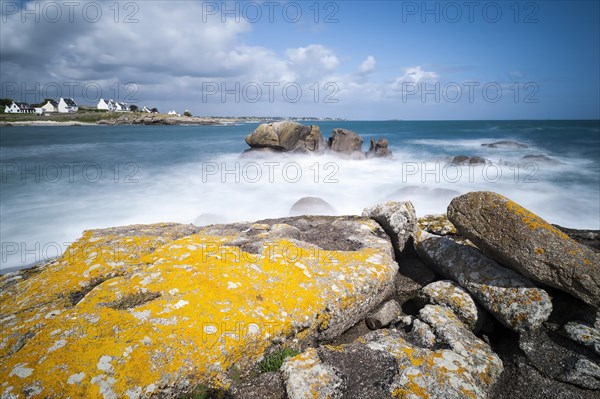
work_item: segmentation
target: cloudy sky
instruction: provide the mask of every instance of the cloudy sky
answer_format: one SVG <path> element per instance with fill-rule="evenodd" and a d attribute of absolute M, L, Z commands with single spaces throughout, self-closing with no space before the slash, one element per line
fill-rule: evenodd
<path fill-rule="evenodd" d="M 0 42 L 0 96 L 35 103 L 46 97 L 74 97 L 79 104 L 92 105 L 102 97 L 158 108 L 161 112 L 190 110 L 197 115 L 315 116 L 361 119 L 600 119 L 600 10 L 598 1 L 487 2 L 333 1 L 200 2 L 196 1 L 1 1 Z"/>

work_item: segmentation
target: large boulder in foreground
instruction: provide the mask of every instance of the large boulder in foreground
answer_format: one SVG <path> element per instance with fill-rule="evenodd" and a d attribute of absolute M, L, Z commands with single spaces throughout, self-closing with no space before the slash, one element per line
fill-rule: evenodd
<path fill-rule="evenodd" d="M 319 127 L 315 125 L 307 126 L 296 122 L 288 121 L 281 121 L 272 123 L 259 125 L 255 131 L 247 136 L 245 140 L 248 145 L 253 148 L 270 148 L 281 151 L 306 153 L 310 152 L 319 153 L 323 152 L 325 148 L 325 142 Z"/>
<path fill-rule="evenodd" d="M 549 317 L 552 310 L 552 304 L 550 296 L 543 290 L 534 286 L 532 282 L 510 269 L 505 268 L 473 247 L 459 244 L 446 237 L 440 237 L 421 231 L 415 237 L 415 249 L 438 273 L 457 282 L 464 288 L 486 309 L 508 328 L 520 332 L 533 330 L 539 327 Z"/>
<path fill-rule="evenodd" d="M 346 129 L 336 128 L 332 130 L 332 134 L 328 141 L 328 145 L 329 149 L 335 152 L 341 153 L 349 155 L 356 152 L 362 152 L 363 139 L 356 133 Z"/>
<path fill-rule="evenodd" d="M 419 398 L 442 399 L 487 398 L 489 391 L 503 370 L 502 362 L 486 343 L 477 338 L 450 310 L 444 307 L 428 305 L 420 311 L 421 324 L 426 325 L 439 343 L 438 347 L 424 348 L 409 342 L 403 330 L 385 329 L 370 332 L 351 343 L 336 346 L 326 345 L 310 349 L 300 355 L 286 360 L 282 368 L 289 398 L 315 399 L 340 398 Z"/>
<path fill-rule="evenodd" d="M 504 265 L 513 269 L 533 280 L 564 291 L 593 306 L 600 307 L 600 256 L 591 249 L 576 242 L 538 216 L 503 196 L 492 192 L 472 192 L 453 199 L 448 208 L 448 218 L 457 228 L 460 234 L 465 236 L 484 252 Z"/>
<path fill-rule="evenodd" d="M 200 384 L 216 389 L 226 389 L 232 382 L 228 370 L 250 370 L 264 355 L 284 344 L 299 344 L 335 337 L 362 319 L 394 291 L 394 279 L 397 269 L 390 241 L 375 221 L 358 217 L 299 217 L 200 228 L 190 225 L 165 224 L 86 231 L 61 258 L 42 267 L 0 276 L 0 318 L 3 324 L 0 351 L 1 397 L 22 397 L 178 397 L 189 393 Z"/>

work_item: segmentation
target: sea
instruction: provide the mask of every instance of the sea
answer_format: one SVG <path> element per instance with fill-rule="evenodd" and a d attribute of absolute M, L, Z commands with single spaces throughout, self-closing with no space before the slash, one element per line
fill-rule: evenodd
<path fill-rule="evenodd" d="M 363 151 L 367 151 L 371 139 L 387 138 L 394 157 L 387 159 L 344 159 L 334 155 L 301 155 L 278 154 L 239 157 L 248 147 L 244 140 L 260 123 L 245 123 L 220 126 L 132 126 L 0 127 L 0 216 L 1 252 L 0 273 L 14 271 L 59 255 L 86 230 L 125 225 L 164 222 L 205 224 L 256 220 L 288 216 L 294 203 L 304 197 L 318 197 L 328 202 L 339 215 L 359 215 L 365 207 L 387 200 L 411 200 L 419 216 L 445 213 L 452 198 L 466 192 L 484 190 L 494 191 L 509 197 L 552 223 L 579 229 L 600 229 L 600 121 L 301 121 L 319 126 L 326 140 L 334 128 L 344 128 L 357 132 L 364 140 Z M 486 163 L 457 165 L 451 161 L 457 156 L 483 157 Z M 509 141 L 491 146 L 481 145 Z"/>

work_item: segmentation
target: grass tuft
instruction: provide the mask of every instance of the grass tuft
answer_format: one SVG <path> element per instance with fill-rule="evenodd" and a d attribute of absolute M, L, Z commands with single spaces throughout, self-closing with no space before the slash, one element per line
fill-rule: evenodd
<path fill-rule="evenodd" d="M 265 357 L 258 365 L 259 369 L 262 373 L 278 371 L 282 364 L 285 359 L 289 357 L 293 357 L 298 355 L 301 353 L 291 348 L 286 348 L 279 351 L 273 353 Z"/>

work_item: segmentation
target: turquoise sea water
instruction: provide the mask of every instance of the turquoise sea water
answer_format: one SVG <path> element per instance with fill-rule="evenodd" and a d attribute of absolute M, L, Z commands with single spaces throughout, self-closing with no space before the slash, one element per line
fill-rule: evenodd
<path fill-rule="evenodd" d="M 303 196 L 319 196 L 331 203 L 340 214 L 360 214 L 363 208 L 385 199 L 412 200 L 419 215 L 444 212 L 453 195 L 476 190 L 492 190 L 508 196 L 550 221 L 567 227 L 600 229 L 600 121 L 453 121 L 449 122 L 367 121 L 305 122 L 319 125 L 326 139 L 334 127 L 342 127 L 357 131 L 364 139 L 363 151 L 367 151 L 370 138 L 387 137 L 395 157 L 390 160 L 344 160 L 330 155 L 301 157 L 280 155 L 267 158 L 238 158 L 247 147 L 243 138 L 255 129 L 258 124 L 244 124 L 228 126 L 152 126 L 0 127 L 1 188 L 0 197 L 1 267 L 3 271 L 28 265 L 61 252 L 86 229 L 138 223 L 171 222 L 194 223 L 227 222 L 286 216 L 294 202 Z M 449 161 L 456 155 L 480 156 L 488 160 L 487 166 L 452 166 Z M 508 140 L 526 144 L 527 148 L 487 148 L 480 144 Z M 528 155 L 545 155 L 548 159 L 534 162 L 521 158 Z"/>

